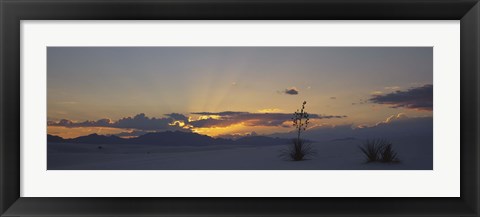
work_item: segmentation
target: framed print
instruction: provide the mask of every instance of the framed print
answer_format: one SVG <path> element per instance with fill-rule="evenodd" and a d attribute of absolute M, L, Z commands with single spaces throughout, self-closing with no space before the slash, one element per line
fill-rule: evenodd
<path fill-rule="evenodd" d="M 25 76 L 22 82 L 26 88 L 24 92 L 24 118 L 32 123 L 21 132 L 32 136 L 25 139 L 22 164 L 24 169 L 23 193 L 25 197 L 56 196 L 131 196 L 142 197 L 146 196 L 301 197 L 408 196 L 412 197 L 459 196 L 459 174 L 458 144 L 459 131 L 450 130 L 458 127 L 459 107 L 450 104 L 460 99 L 451 89 L 459 89 L 459 24 L 455 21 L 423 22 L 377 22 L 293 21 L 289 24 L 272 21 L 215 22 L 189 21 L 137 21 L 131 24 L 95 21 L 86 24 L 64 21 L 60 24 L 22 21 L 26 54 L 22 60 Z M 301 179 L 307 182 L 295 191 L 277 191 L 294 179 Z M 143 180 L 141 188 L 119 192 L 114 189 L 133 182 L 130 177 Z M 105 29 L 94 33 L 105 41 L 82 40 L 91 29 Z M 69 188 L 69 184 L 81 179 L 100 181 Z M 377 182 L 399 186 L 390 190 L 376 188 Z M 449 131 L 450 136 L 434 143 L 434 135 L 444 134 Z M 134 35 L 117 32 L 124 29 L 135 29 Z M 37 132 L 47 132 L 39 136 L 44 143 L 34 142 Z M 45 77 L 47 86 L 40 88 L 36 83 Z M 186 187 L 180 189 L 167 187 L 182 182 Z M 197 34 L 196 39 L 182 38 L 183 34 Z M 255 37 L 244 37 L 242 33 L 256 31 Z M 379 43 L 373 35 L 391 39 Z M 142 41 L 131 44 L 131 38 L 142 37 Z M 241 186 L 234 188 L 229 186 L 243 179 Z M 345 35 L 342 39 L 336 30 L 340 27 Z M 415 185 L 405 184 L 408 180 L 416 180 Z M 371 189 L 368 193 L 360 191 L 365 187 Z M 36 107 L 28 106 L 29 101 L 35 102 Z M 35 49 L 46 44 L 48 49 Z M 47 58 L 47 65 L 38 60 Z M 294 29 L 297 35 L 287 34 Z M 398 34 L 403 41 L 398 44 Z M 46 96 L 39 90 L 46 89 Z M 339 179 L 346 182 L 338 185 Z"/>
<path fill-rule="evenodd" d="M 48 46 L 47 54 L 47 170 L 358 170 L 433 170 L 433 66 L 433 47 L 425 47 L 60 47 Z M 367 99 L 351 95 L 373 86 L 369 81 L 381 83 L 382 89 L 364 95 Z M 84 120 L 103 110 L 108 110 L 109 116 L 94 120 Z M 345 90 L 342 84 L 358 84 L 358 90 Z M 307 80 L 322 80 L 329 76 L 328 82 L 311 83 Z M 351 81 L 360 73 L 366 81 Z M 346 73 L 340 74 L 339 64 L 354 70 L 343 69 Z M 142 112 L 123 118 L 130 110 Z M 408 87 L 392 86 L 391 80 Z M 119 114 L 118 119 L 110 119 L 116 110 Z M 392 71 L 378 73 L 388 66 Z M 162 102 L 149 107 L 155 99 Z M 370 67 L 383 61 L 382 67 Z M 322 70 L 334 70 L 334 72 L 317 73 Z M 134 74 L 130 73 L 131 67 L 138 69 Z M 91 89 L 81 88 L 88 82 Z M 143 100 L 138 98 L 154 92 Z M 403 67 L 393 65 L 403 61 Z M 361 113 L 363 118 L 350 115 Z M 397 71 L 404 71 L 412 74 L 405 75 Z M 116 81 L 115 76 L 121 76 L 122 80 Z M 356 144 L 366 139 L 361 147 Z M 136 105 L 129 105 L 131 101 L 136 101 Z M 158 115 L 149 118 L 148 113 Z M 402 161 L 400 155 L 409 160 Z M 411 140 L 401 141 L 408 136 Z M 280 73 L 283 77 L 275 79 Z"/>
<path fill-rule="evenodd" d="M 147 1 L 18 1 L 2 0 L 1 5 L 1 169 L 0 209 L 3 216 L 103 216 L 227 215 L 340 216 L 377 215 L 413 216 L 479 216 L 478 162 L 478 95 L 480 8 L 478 1 L 309 1 Z"/>

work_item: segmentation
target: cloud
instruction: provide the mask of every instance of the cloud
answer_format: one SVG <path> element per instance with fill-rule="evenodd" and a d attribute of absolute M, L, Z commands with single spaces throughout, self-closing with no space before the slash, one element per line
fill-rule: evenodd
<path fill-rule="evenodd" d="M 111 120 L 109 119 L 100 119 L 96 121 L 89 121 L 89 120 L 82 122 L 76 122 L 66 119 L 61 119 L 61 120 L 57 122 L 53 121 L 50 121 L 46 123 L 50 126 L 56 126 L 75 127 L 110 127 L 111 125 Z"/>
<path fill-rule="evenodd" d="M 265 109 L 261 109 L 257 111 L 260 113 L 276 113 L 281 111 L 281 109 L 275 108 L 267 108 Z"/>
<path fill-rule="evenodd" d="M 355 138 L 361 140 L 376 138 L 394 139 L 401 140 L 416 138 L 420 137 L 429 139 L 433 138 L 433 117 L 411 117 L 409 118 L 402 114 L 399 114 L 387 118 L 379 124 L 371 126 L 364 125 L 355 127 L 351 125 L 341 125 L 335 126 L 324 125 L 309 129 L 302 133 L 302 135 L 305 139 L 309 139 L 315 141 L 329 141 L 347 138 Z M 289 138 L 294 138 L 297 133 L 293 131 L 288 133 L 278 133 L 269 135 L 272 137 Z"/>
<path fill-rule="evenodd" d="M 243 124 L 247 126 L 269 126 L 290 127 L 290 123 L 286 124 L 284 123 L 291 121 L 292 114 L 282 113 L 257 113 L 230 111 L 224 111 L 222 112 L 196 112 L 190 114 L 205 116 L 197 120 L 191 120 L 191 118 L 179 113 L 175 113 L 165 114 L 165 117 L 157 118 L 153 117 L 151 118 L 142 113 L 138 114 L 133 117 L 125 117 L 115 121 L 108 119 L 101 119 L 93 121 L 74 122 L 74 121 L 63 119 L 59 121 L 48 121 L 47 126 L 60 126 L 72 128 L 79 127 L 105 127 L 125 129 L 133 129 L 137 131 L 165 131 L 169 130 L 174 131 L 189 131 L 195 127 L 199 128 L 218 127 L 226 127 L 237 124 Z M 342 118 L 347 117 L 342 115 L 324 115 L 310 114 L 310 119 L 323 119 Z M 122 134 L 122 136 L 130 136 L 127 134 Z M 137 134 L 140 132 L 134 132 Z"/>
<path fill-rule="evenodd" d="M 398 86 L 386 86 L 388 87 L 384 87 L 384 89 L 389 90 L 397 90 L 401 88 Z"/>
<path fill-rule="evenodd" d="M 188 123 L 194 127 L 204 128 L 202 127 L 225 127 L 241 123 L 247 126 L 273 126 L 290 127 L 290 124 L 286 125 L 284 124 L 292 119 L 292 114 L 288 113 L 257 113 L 243 112 L 225 111 L 223 112 L 199 112 L 191 113 L 196 115 L 215 116 L 215 118 L 211 118 L 213 117 L 197 120 L 191 121 Z M 324 115 L 310 114 L 309 117 L 311 119 L 322 119 L 343 118 L 347 116 L 342 115 Z"/>
<path fill-rule="evenodd" d="M 290 95 L 298 95 L 299 93 L 299 91 L 294 87 L 290 87 L 292 88 L 288 88 L 284 90 L 284 93 Z"/>
<path fill-rule="evenodd" d="M 396 91 L 391 93 L 385 94 L 378 94 L 369 99 L 370 102 L 389 105 L 393 108 L 399 108 L 403 107 L 404 108 L 422 110 L 431 111 L 433 108 L 433 85 L 430 84 L 419 87 L 413 88 L 403 91 Z"/>
<path fill-rule="evenodd" d="M 145 114 L 141 113 L 136 115 L 133 117 L 126 117 L 122 118 L 117 121 L 113 121 L 109 119 L 101 119 L 94 121 L 74 122 L 70 120 L 64 119 L 57 122 L 53 121 L 49 121 L 47 124 L 50 126 L 79 127 L 107 127 L 128 129 L 147 130 L 157 131 L 170 130 L 179 130 L 183 129 L 178 125 L 172 124 L 176 119 L 170 117 L 162 118 L 154 118 L 156 117 L 148 118 Z"/>
<path fill-rule="evenodd" d="M 403 113 L 400 113 L 396 115 L 392 115 L 388 117 L 385 121 L 378 122 L 376 125 L 387 124 L 394 122 L 394 121 L 398 121 L 408 119 L 408 116 L 407 115 Z"/>
<path fill-rule="evenodd" d="M 330 97 L 331 101 L 332 100 L 338 99 L 335 97 Z"/>
<path fill-rule="evenodd" d="M 209 115 L 226 116 L 246 114 L 249 114 L 249 112 L 245 112 L 231 111 L 225 111 L 221 112 L 194 112 L 190 114 L 203 115 Z"/>
<path fill-rule="evenodd" d="M 186 123 L 189 120 L 187 116 L 184 115 L 179 113 L 171 113 L 169 114 L 165 114 L 165 116 L 169 117 L 177 121 L 182 121 Z"/>
<path fill-rule="evenodd" d="M 142 113 L 132 117 L 134 118 L 130 117 L 123 118 L 114 123 L 113 124 L 114 127 L 123 128 L 129 128 L 145 130 L 164 130 L 169 129 L 171 128 L 172 118 L 159 118 L 151 117 L 153 118 L 146 117 L 146 115 Z"/>

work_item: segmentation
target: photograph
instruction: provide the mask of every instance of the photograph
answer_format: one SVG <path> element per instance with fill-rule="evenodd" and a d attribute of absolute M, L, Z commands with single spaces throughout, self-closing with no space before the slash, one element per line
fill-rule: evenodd
<path fill-rule="evenodd" d="M 433 170 L 433 47 L 176 47 L 63 47 L 49 46 L 47 50 L 47 170 Z"/>

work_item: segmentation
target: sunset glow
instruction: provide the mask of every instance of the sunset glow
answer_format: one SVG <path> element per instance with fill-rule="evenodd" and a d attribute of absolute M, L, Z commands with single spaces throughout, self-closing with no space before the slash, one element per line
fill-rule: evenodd
<path fill-rule="evenodd" d="M 107 135 L 111 135 L 120 133 L 125 132 L 130 132 L 133 130 L 125 129 L 114 128 L 102 127 L 79 127 L 71 128 L 60 126 L 48 126 L 48 134 L 62 137 L 67 139 L 70 138 L 74 138 L 91 134 Z"/>
<path fill-rule="evenodd" d="M 72 48 L 68 47 L 48 47 L 48 133 L 66 138 L 76 137 L 93 133 L 105 135 L 137 136 L 149 132 L 176 131 L 188 131 L 211 136 L 255 133 L 265 135 L 293 130 L 290 121 L 292 115 L 304 101 L 308 101 L 307 110 L 312 115 L 311 126 L 332 125 L 373 126 L 391 116 L 403 113 L 410 117 L 432 117 L 432 106 L 428 95 L 432 88 L 432 48 L 425 47 L 413 48 L 380 48 L 288 47 L 168 47 L 152 48 L 119 47 L 115 48 L 95 47 Z M 421 105 L 415 100 L 423 100 Z"/>
<path fill-rule="evenodd" d="M 433 170 L 433 47 L 47 47 L 47 60 L 47 170 Z"/>

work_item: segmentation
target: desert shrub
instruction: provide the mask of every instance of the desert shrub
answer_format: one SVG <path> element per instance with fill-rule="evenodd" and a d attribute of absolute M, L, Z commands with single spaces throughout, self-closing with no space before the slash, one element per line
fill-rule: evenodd
<path fill-rule="evenodd" d="M 359 147 L 365 157 L 367 162 L 371 162 L 379 160 L 380 157 L 379 157 L 381 149 L 383 145 L 383 141 L 381 140 L 368 140 L 363 144 L 364 145 Z"/>
<path fill-rule="evenodd" d="M 362 153 L 363 153 L 365 157 L 367 162 L 373 162 L 377 161 L 384 162 L 398 162 L 399 160 L 397 156 L 399 155 L 393 150 L 393 146 L 392 143 L 387 140 L 383 139 L 374 139 L 372 140 L 367 140 L 364 144 L 364 145 L 359 147 Z"/>
<path fill-rule="evenodd" d="M 393 149 L 392 144 L 388 144 L 384 146 L 380 153 L 380 161 L 383 162 L 399 162 L 399 160 L 397 157 L 398 154 Z"/>
<path fill-rule="evenodd" d="M 286 157 L 291 160 L 296 161 L 300 161 L 305 159 L 310 156 L 312 156 L 315 152 L 311 146 L 305 140 L 301 139 L 301 135 L 302 131 L 306 131 L 307 127 L 309 123 L 309 114 L 305 110 L 306 101 L 304 101 L 302 105 L 301 109 L 297 110 L 293 115 L 292 120 L 293 125 L 296 129 L 297 134 L 297 138 L 293 139 L 291 143 L 286 150 L 283 150 L 281 156 Z"/>
<path fill-rule="evenodd" d="M 287 149 L 283 150 L 281 156 L 289 160 L 298 161 L 304 160 L 307 159 L 315 154 L 315 150 L 311 147 L 311 145 L 304 140 L 300 139 L 300 140 L 296 139 L 292 139 L 292 140 L 291 144 L 289 144 Z"/>

